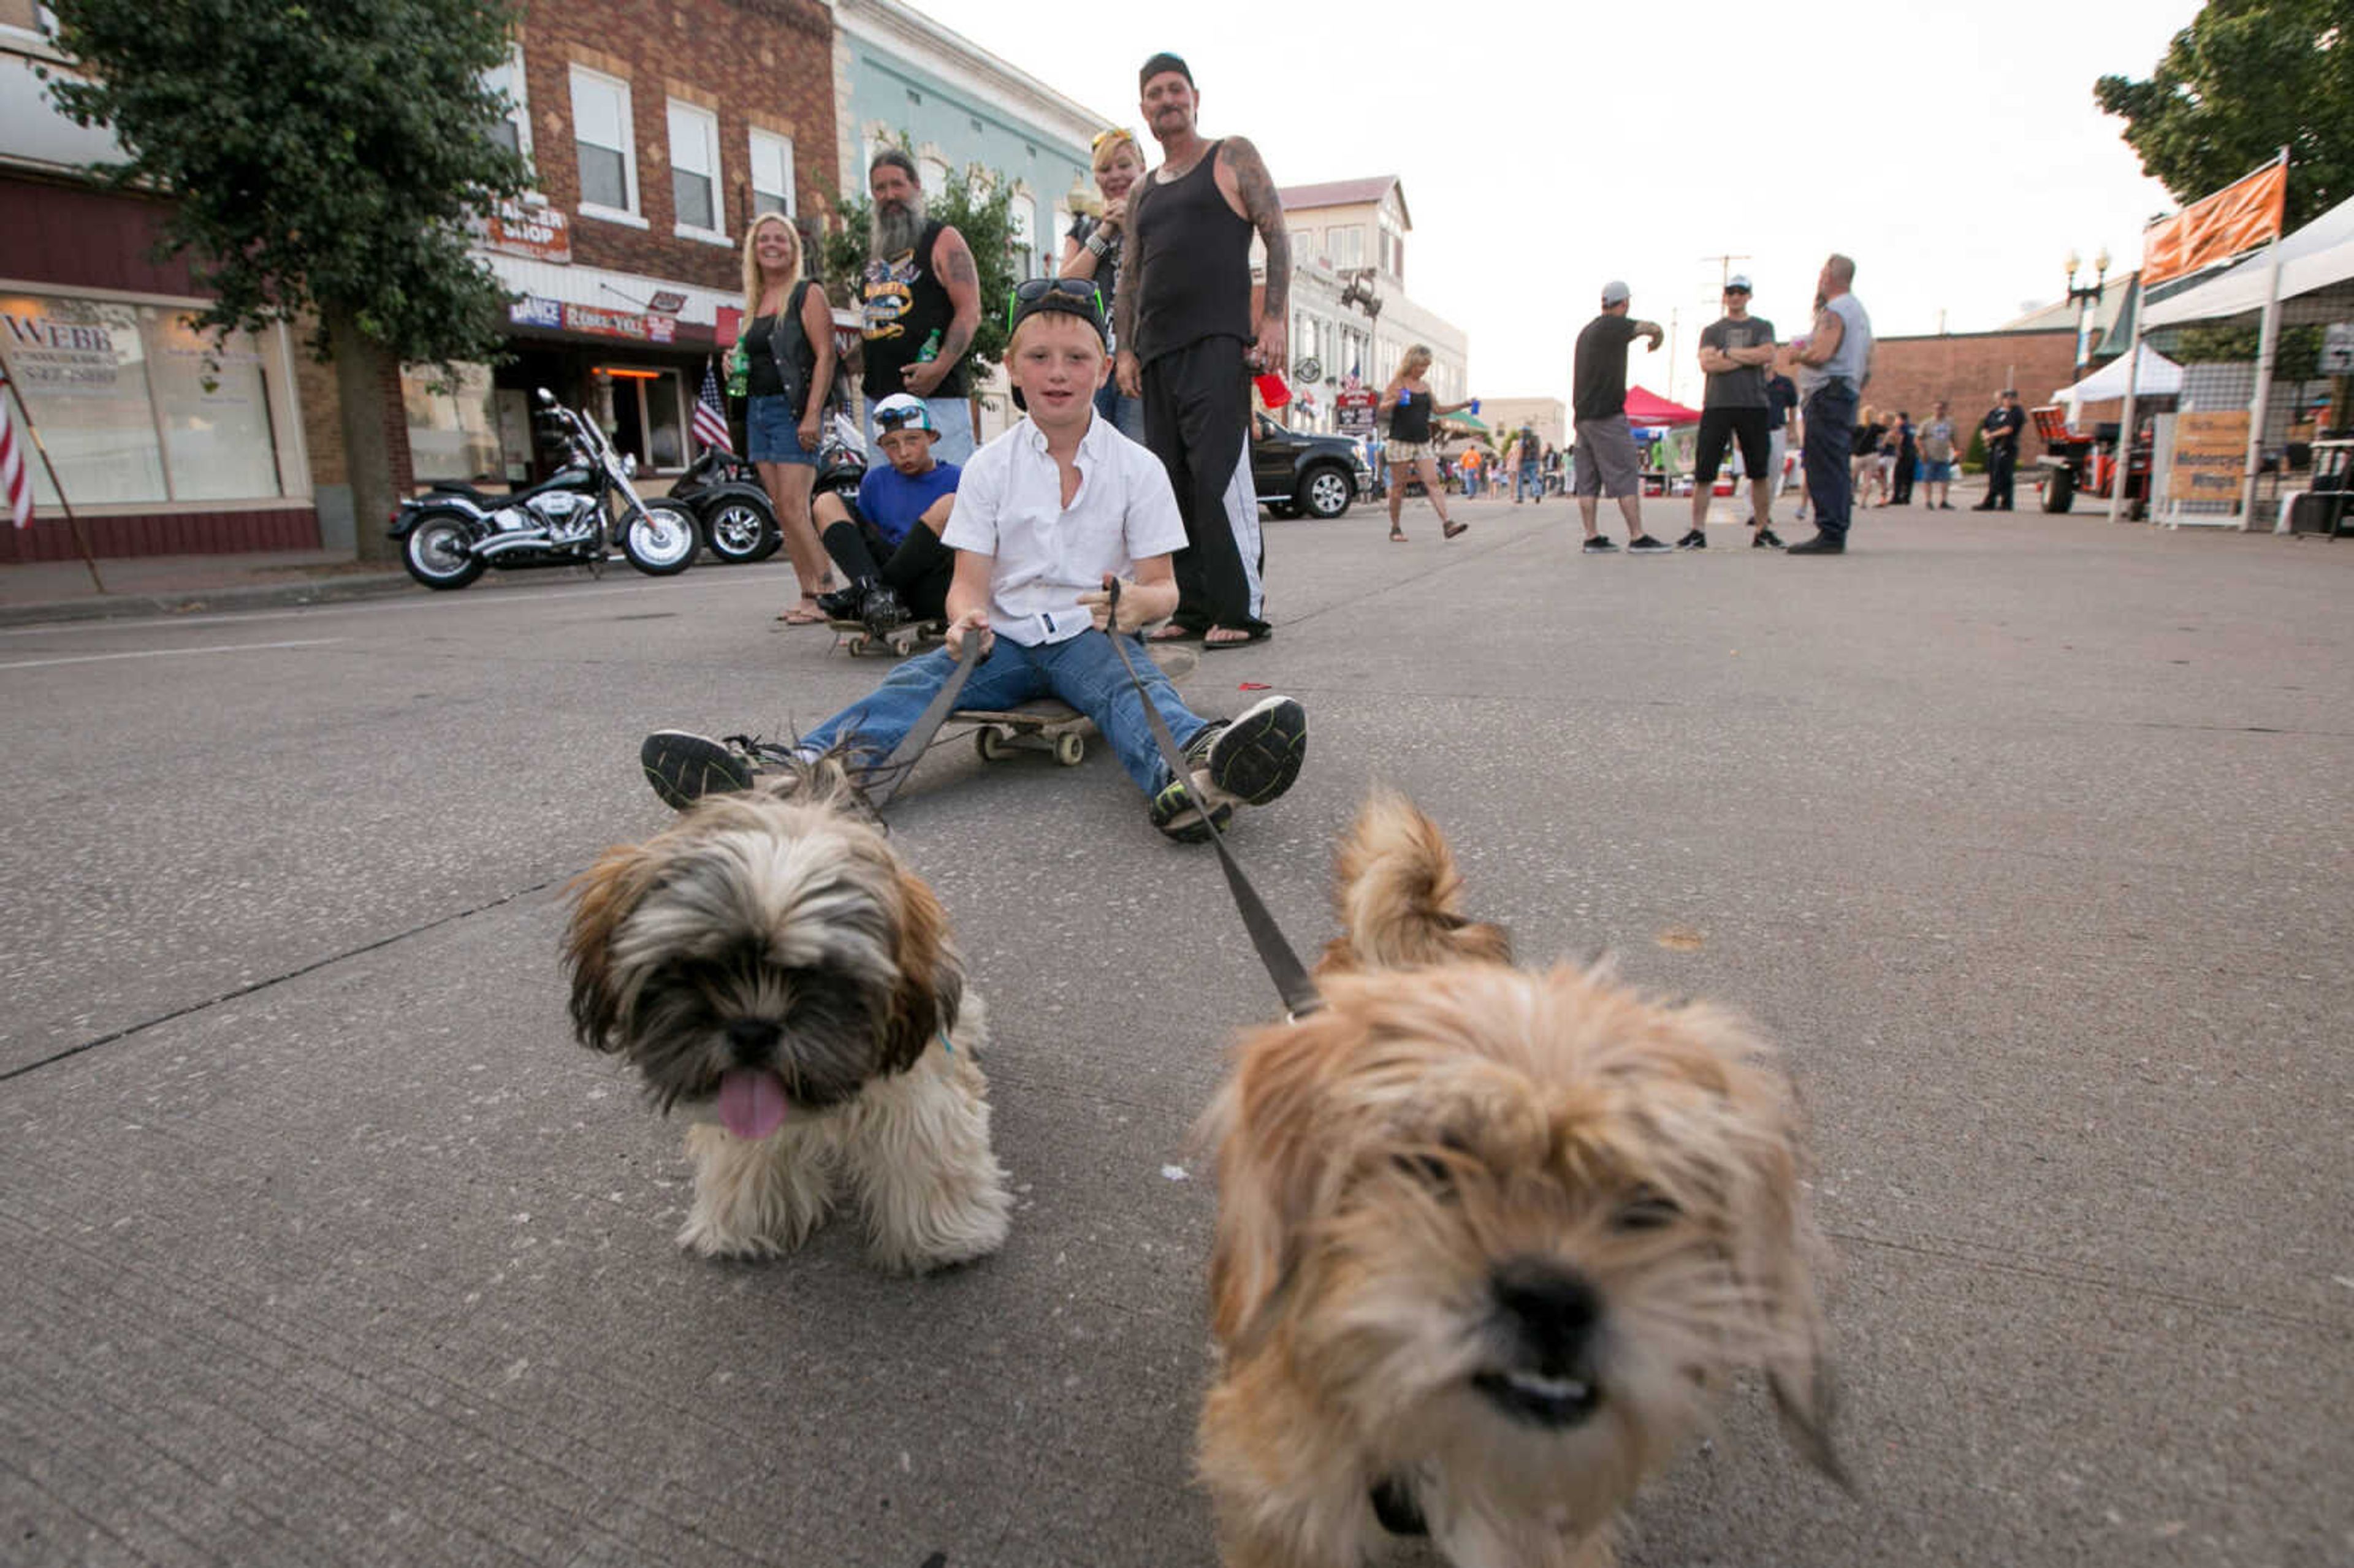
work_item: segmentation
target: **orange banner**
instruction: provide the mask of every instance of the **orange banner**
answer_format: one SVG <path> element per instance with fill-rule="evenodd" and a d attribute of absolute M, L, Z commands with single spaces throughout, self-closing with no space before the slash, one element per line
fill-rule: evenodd
<path fill-rule="evenodd" d="M 2146 288 L 2184 275 L 2260 245 L 2282 233 L 2285 216 L 2287 166 L 2277 161 L 2145 230 L 2141 283 Z"/>

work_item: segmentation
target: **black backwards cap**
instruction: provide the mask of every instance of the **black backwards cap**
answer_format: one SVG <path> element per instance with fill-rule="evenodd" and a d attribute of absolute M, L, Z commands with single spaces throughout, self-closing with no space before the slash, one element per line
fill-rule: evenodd
<path fill-rule="evenodd" d="M 1172 71 L 1183 75 L 1190 87 L 1195 83 L 1184 58 L 1172 52 L 1162 51 L 1153 55 L 1144 63 L 1140 74 L 1140 90 L 1155 76 Z"/>

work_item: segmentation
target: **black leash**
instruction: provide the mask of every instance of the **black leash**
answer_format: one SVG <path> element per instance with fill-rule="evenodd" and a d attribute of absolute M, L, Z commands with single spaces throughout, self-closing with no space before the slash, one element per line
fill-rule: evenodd
<path fill-rule="evenodd" d="M 886 759 L 869 770 L 861 770 L 882 780 L 873 790 L 861 789 L 878 816 L 901 782 L 911 773 L 915 763 L 929 747 L 939 727 L 954 709 L 971 671 L 988 657 L 981 651 L 983 639 L 967 630 L 965 656 L 955 661 L 953 672 Z"/>
<path fill-rule="evenodd" d="M 1115 577 L 1110 583 L 1107 635 L 1119 657 L 1138 695 L 1160 753 L 1175 779 L 1184 783 L 1221 861 L 1233 896 L 1259 956 L 1276 987 L 1288 1017 L 1296 1021 L 1320 1010 L 1323 1003 L 1310 977 L 1226 844 L 1209 807 L 1193 788 L 1192 769 L 1144 685 L 1116 627 L 1120 581 Z"/>

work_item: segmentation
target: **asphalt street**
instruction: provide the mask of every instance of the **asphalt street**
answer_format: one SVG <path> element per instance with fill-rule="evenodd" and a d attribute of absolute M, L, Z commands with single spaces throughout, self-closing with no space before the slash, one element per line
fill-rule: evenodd
<path fill-rule="evenodd" d="M 962 740 L 938 748 L 892 806 L 896 843 L 940 892 L 991 1017 L 996 1141 L 1021 1204 L 1002 1254 L 921 1282 L 878 1276 L 838 1228 L 781 1262 L 711 1265 L 672 1246 L 688 1193 L 679 1134 L 568 1033 L 557 952 L 567 882 L 604 847 L 665 822 L 634 761 L 650 727 L 789 732 L 862 694 L 887 667 L 773 622 L 791 583 L 780 564 L 658 579 L 516 574 L 461 592 L 226 614 L 0 629 L 7 820 L 0 866 L 0 1561 L 12 1564 L 786 1564 L 889 1568 L 1208 1567 L 1214 1556 L 1188 1451 L 1208 1361 L 1203 1270 L 1215 1194 L 1191 1132 L 1236 1033 L 1276 1011 L 1210 854 L 1161 842 L 1109 756 L 982 763 Z M 1206 656 L 1183 690 L 1201 712 L 1235 711 L 1260 683 L 1299 696 L 1312 715 L 1308 769 L 1289 797 L 1241 821 L 1235 843 L 1297 948 L 1325 940 L 1331 843 L 1372 781 L 1404 786 L 1453 836 L 1478 915 L 1509 924 L 1525 959 L 1611 954 L 1637 984 L 1738 1007 L 1782 1044 L 1814 1118 L 1819 1210 L 1840 1259 L 1832 1310 L 1852 1498 L 1802 1468 L 1754 1389 L 1635 1509 L 1629 1564 L 2319 1564 L 2354 1562 L 2354 546 L 2040 516 L 1871 513 L 1844 559 L 1782 559 L 1722 525 L 1703 556 L 1583 558 L 1561 502 L 1465 506 L 1473 531 L 1449 544 L 1420 505 L 1394 546 L 1374 512 L 1268 525 L 1273 641 Z M 1653 532 L 1681 534 L 1681 503 L 1652 503 Z"/>

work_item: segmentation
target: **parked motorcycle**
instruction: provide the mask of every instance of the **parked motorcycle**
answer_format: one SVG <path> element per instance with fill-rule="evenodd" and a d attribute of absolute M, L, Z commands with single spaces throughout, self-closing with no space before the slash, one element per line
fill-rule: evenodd
<path fill-rule="evenodd" d="M 704 543 L 717 560 L 728 564 L 752 564 L 767 559 L 781 548 L 782 537 L 773 503 L 760 482 L 754 464 L 716 448 L 707 449 L 673 483 L 668 499 L 684 503 L 695 514 Z"/>
<path fill-rule="evenodd" d="M 599 574 L 616 538 L 631 567 L 650 576 L 673 576 L 691 566 L 700 535 L 693 509 L 665 497 L 647 502 L 637 493 L 627 465 L 595 423 L 541 388 L 536 391 L 537 413 L 563 447 L 564 456 L 556 474 L 535 485 L 506 494 L 487 493 L 464 484 L 438 483 L 425 494 L 401 503 L 391 520 L 390 536 L 402 542 L 402 562 L 413 578 L 431 589 L 463 588 L 487 567 L 586 565 Z M 618 523 L 609 503 L 619 497 Z"/>

